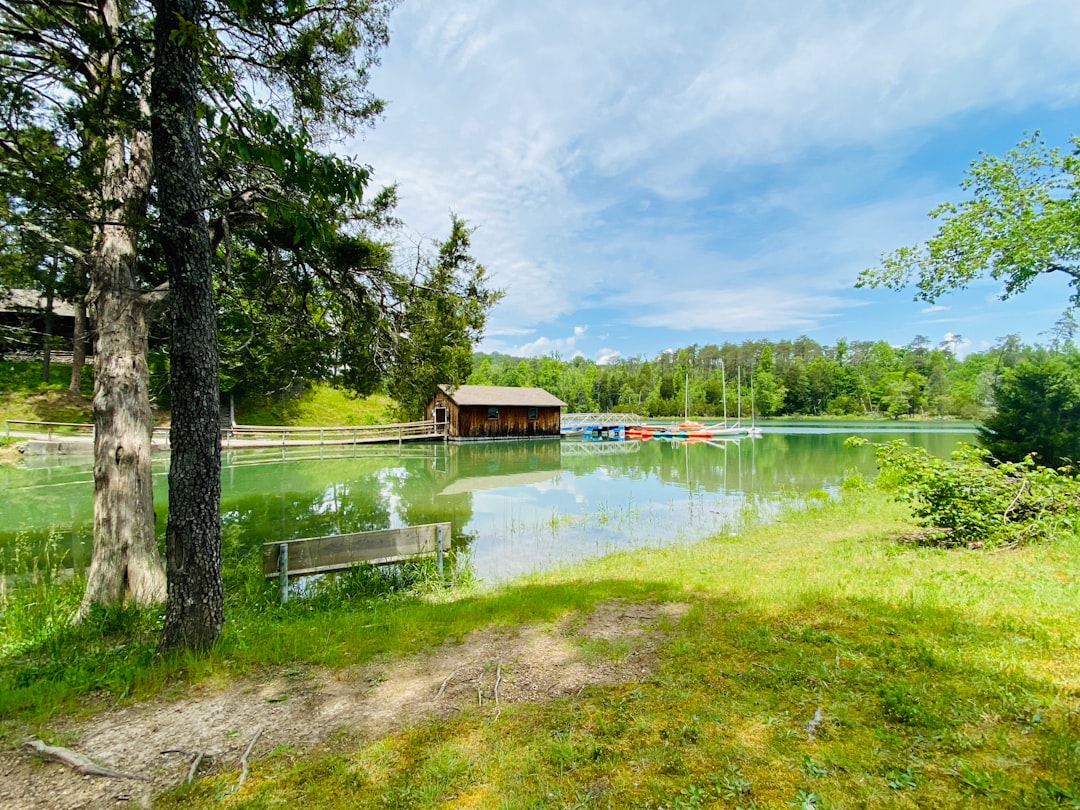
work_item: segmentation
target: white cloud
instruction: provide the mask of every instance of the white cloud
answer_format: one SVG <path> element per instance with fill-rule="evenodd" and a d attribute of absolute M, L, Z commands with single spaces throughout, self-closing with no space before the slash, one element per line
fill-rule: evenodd
<path fill-rule="evenodd" d="M 379 182 L 399 182 L 402 219 L 429 238 L 446 233 L 450 209 L 477 225 L 472 249 L 507 295 L 491 316 L 489 338 L 551 333 L 610 300 L 626 308 L 623 321 L 676 329 L 716 322 L 745 329 L 812 329 L 849 311 L 860 301 L 849 289 L 856 275 L 882 252 L 920 238 L 926 227 L 925 211 L 944 198 L 939 188 L 881 189 L 879 199 L 843 195 L 869 177 L 887 177 L 930 128 L 971 111 L 1043 103 L 1074 104 L 1080 92 L 1080 51 L 1074 47 L 1080 7 L 1074 0 L 987 0 L 848 2 L 657 3 L 629 0 L 586 3 L 411 0 L 395 14 L 393 41 L 374 77 L 374 89 L 390 99 L 387 120 L 355 147 L 361 160 L 374 165 Z M 585 337 L 538 338 L 515 349 L 536 354 L 581 352 Z M 972 157 L 983 144 L 975 140 L 965 156 Z"/>
<path fill-rule="evenodd" d="M 938 305 L 934 305 L 928 306 L 919 311 L 924 314 L 928 314 L 947 311 L 951 309 L 951 307 L 942 305 Z"/>
<path fill-rule="evenodd" d="M 560 338 L 549 338 L 543 336 L 531 342 L 515 347 L 507 352 L 513 356 L 524 357 L 536 357 L 557 354 L 564 359 L 583 356 L 583 352 L 576 345 L 587 332 L 587 327 L 575 326 L 571 336 Z"/>

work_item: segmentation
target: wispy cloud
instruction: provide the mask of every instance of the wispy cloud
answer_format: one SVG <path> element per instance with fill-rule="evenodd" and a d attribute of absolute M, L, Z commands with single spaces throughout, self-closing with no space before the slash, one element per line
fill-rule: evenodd
<path fill-rule="evenodd" d="M 450 209 L 477 225 L 473 248 L 507 296 L 491 316 L 492 337 L 566 334 L 571 325 L 615 320 L 657 329 L 809 330 L 847 318 L 866 302 L 850 289 L 856 275 L 883 252 L 926 236 L 925 211 L 954 190 L 963 162 L 943 181 L 909 173 L 905 161 L 963 116 L 1035 105 L 1076 106 L 1080 92 L 1080 51 L 1074 47 L 1080 4 L 1068 0 L 980 0 L 850 3 L 833 0 L 797 4 L 776 0 L 747 4 L 622 2 L 510 4 L 486 0 L 411 0 L 395 16 L 394 38 L 373 83 L 391 101 L 386 121 L 354 148 L 382 182 L 399 182 L 402 218 L 425 237 L 445 234 Z M 511 348 L 540 355 L 551 350 L 599 355 L 599 331 L 577 337 L 542 337 Z M 958 152 L 966 162 L 986 144 L 970 139 Z"/>

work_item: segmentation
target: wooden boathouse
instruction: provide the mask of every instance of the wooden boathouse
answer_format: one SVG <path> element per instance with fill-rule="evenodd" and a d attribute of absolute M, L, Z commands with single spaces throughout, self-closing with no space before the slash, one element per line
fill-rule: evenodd
<path fill-rule="evenodd" d="M 435 422 L 437 429 L 444 426 L 446 436 L 451 440 L 463 441 L 493 439 L 559 437 L 561 433 L 561 408 L 567 404 L 541 388 L 464 385 L 456 387 L 441 384 L 426 409 L 426 418 Z"/>

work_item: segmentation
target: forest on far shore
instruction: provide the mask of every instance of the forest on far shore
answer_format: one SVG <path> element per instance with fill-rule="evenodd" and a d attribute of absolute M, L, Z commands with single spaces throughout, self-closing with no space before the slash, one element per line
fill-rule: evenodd
<path fill-rule="evenodd" d="M 697 345 L 662 352 L 651 358 L 619 358 L 603 365 L 580 356 L 566 361 L 557 355 L 525 359 L 497 353 L 475 353 L 469 384 L 541 387 L 566 402 L 571 412 L 631 412 L 648 417 L 692 415 L 719 416 L 726 414 L 747 417 L 816 415 L 982 419 L 994 409 L 994 390 L 1003 373 L 1025 360 L 1078 353 L 1067 328 L 1046 346 L 1023 344 L 1016 334 L 1005 336 L 989 349 L 958 357 L 955 342 L 935 345 L 921 334 L 904 346 L 894 346 L 885 341 L 838 340 L 834 345 L 824 345 L 804 335 L 794 340 L 747 340 L 740 343 Z"/>

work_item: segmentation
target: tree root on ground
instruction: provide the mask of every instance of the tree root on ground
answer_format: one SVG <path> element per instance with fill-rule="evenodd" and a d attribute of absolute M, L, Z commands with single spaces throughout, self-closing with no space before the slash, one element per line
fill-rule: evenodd
<path fill-rule="evenodd" d="M 43 758 L 60 763 L 84 775 L 150 782 L 149 778 L 145 776 L 123 772 L 97 764 L 84 755 L 66 748 L 48 745 L 38 739 L 31 739 L 24 743 L 24 747 L 28 748 Z"/>

